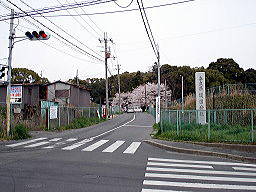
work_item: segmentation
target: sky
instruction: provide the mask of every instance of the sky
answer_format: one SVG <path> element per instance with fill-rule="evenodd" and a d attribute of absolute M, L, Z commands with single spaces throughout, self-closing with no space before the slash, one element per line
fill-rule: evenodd
<path fill-rule="evenodd" d="M 256 0 L 197 0 L 186 3 L 150 9 L 146 9 L 147 16 L 156 42 L 159 46 L 160 54 L 160 65 L 167 64 L 178 66 L 205 67 L 219 58 L 232 58 L 244 69 L 255 68 L 256 60 L 256 19 Z M 156 60 L 155 56 L 147 36 L 139 11 L 94 15 L 78 17 L 72 17 L 68 14 L 106 12 L 126 9 L 118 7 L 114 2 L 109 2 L 70 10 L 45 14 L 44 16 L 56 16 L 44 18 L 40 17 L 33 17 L 52 30 L 81 48 L 103 60 L 104 52 L 104 44 L 99 42 L 99 38 L 103 40 L 103 33 L 107 32 L 108 36 L 114 43 L 109 42 L 111 53 L 116 59 L 108 59 L 108 66 L 112 75 L 117 74 L 117 64 L 120 64 L 121 72 L 149 71 Z M 48 41 L 33 41 L 25 40 L 14 44 L 12 68 L 27 68 L 33 70 L 52 81 L 60 80 L 65 81 L 76 76 L 77 70 L 80 79 L 93 78 L 105 78 L 105 67 L 104 62 L 87 56 L 71 49 L 55 38 L 55 34 L 29 17 L 14 20 L 16 37 L 22 37 L 26 31 L 43 30 L 52 35 Z M 0 64 L 6 64 L 8 55 L 9 20 L 0 22 Z M 35 9 L 77 2 L 85 2 L 85 0 L 22 0 Z M 183 0 L 143 0 L 144 7 L 177 2 Z M 3 3 L 17 12 L 22 12 L 5 0 L 0 0 L 0 15 L 10 14 L 10 10 L 4 8 Z M 20 0 L 9 0 L 23 10 L 31 10 Z M 117 0 L 118 5 L 127 6 L 132 0 Z M 134 0 L 127 9 L 138 8 L 137 0 Z M 73 39 L 67 34 L 73 35 Z M 62 27 L 58 29 L 55 25 Z"/>

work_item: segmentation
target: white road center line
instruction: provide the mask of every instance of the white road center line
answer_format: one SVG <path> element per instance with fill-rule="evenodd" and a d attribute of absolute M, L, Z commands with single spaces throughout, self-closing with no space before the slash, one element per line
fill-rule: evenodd
<path fill-rule="evenodd" d="M 49 141 L 44 141 L 42 142 L 41 142 L 29 145 L 24 147 L 25 148 L 31 148 L 36 147 L 50 143 Z"/>
<path fill-rule="evenodd" d="M 230 175 L 237 175 L 252 176 L 256 176 L 256 173 L 250 172 L 243 172 L 221 171 L 207 170 L 203 170 L 187 169 L 182 169 L 166 168 L 151 167 L 147 167 L 146 170 L 149 171 L 154 171 L 171 172 L 187 173 L 191 173 L 208 174 L 213 174 Z"/>
<path fill-rule="evenodd" d="M 239 166 L 243 166 L 256 167 L 256 164 L 248 164 L 240 163 L 224 162 L 220 162 L 216 161 L 218 162 L 212 161 L 200 161 L 188 160 L 184 160 L 170 159 L 154 158 L 148 158 L 148 161 L 155 161 L 168 162 L 172 162 L 187 163 L 196 164 L 194 163 L 199 164 L 207 164 L 220 165 L 224 165 Z"/>
<path fill-rule="evenodd" d="M 213 167 L 212 166 L 202 165 L 198 165 L 184 164 L 170 163 L 166 163 L 152 162 L 148 162 L 147 165 L 152 166 L 157 166 L 172 167 L 182 167 L 197 168 L 202 168 L 209 169 L 213 169 Z"/>
<path fill-rule="evenodd" d="M 32 143 L 38 141 L 48 139 L 46 138 L 36 138 L 38 139 L 34 139 L 27 141 L 21 142 L 13 144 L 7 145 L 6 146 L 10 147 L 14 147 L 27 144 Z"/>
<path fill-rule="evenodd" d="M 218 189 L 235 190 L 255 190 L 256 188 L 256 186 L 240 185 L 231 185 L 219 184 L 215 184 L 195 183 L 177 182 L 162 181 L 158 181 L 144 180 L 143 185 L 152 185 L 163 186 L 180 187 L 198 188 L 213 189 Z"/>
<path fill-rule="evenodd" d="M 247 178 L 229 177 L 223 177 L 209 176 L 205 176 L 187 175 L 169 174 L 150 173 L 145 173 L 145 177 L 161 178 L 176 179 L 184 179 L 199 180 L 216 181 L 222 181 L 245 182 L 251 182 L 256 183 L 256 178 Z"/>
<path fill-rule="evenodd" d="M 82 151 L 92 151 L 101 146 L 109 141 L 110 140 L 101 140 L 83 149 Z"/>
<path fill-rule="evenodd" d="M 132 142 L 132 144 L 122 153 L 130 154 L 134 154 L 138 148 L 140 146 L 141 142 Z"/>
<path fill-rule="evenodd" d="M 101 152 L 113 152 L 117 149 L 124 143 L 126 142 L 124 141 L 117 141 L 104 150 Z"/>

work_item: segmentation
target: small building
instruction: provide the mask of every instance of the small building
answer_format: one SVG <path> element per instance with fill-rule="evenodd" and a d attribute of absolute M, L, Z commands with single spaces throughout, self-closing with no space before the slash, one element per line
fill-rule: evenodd
<path fill-rule="evenodd" d="M 89 107 L 91 102 L 90 97 L 90 91 L 87 89 L 80 86 L 65 82 L 59 81 L 58 81 L 44 85 L 46 86 L 46 100 L 54 102 L 58 102 L 60 106 L 64 106 L 81 107 Z"/>
<path fill-rule="evenodd" d="M 30 84 L 12 84 L 11 89 L 11 102 L 13 106 L 14 107 L 18 107 L 22 109 L 24 109 L 25 104 L 26 105 L 33 106 L 39 106 L 40 102 L 40 100 L 44 99 L 44 89 L 43 85 L 39 84 L 32 84 L 28 83 Z M 7 85 L 5 84 L 1 85 L 0 86 L 0 103 L 6 103 L 6 101 Z"/>
<path fill-rule="evenodd" d="M 41 107 L 41 101 L 53 102 L 55 103 L 57 102 L 59 106 L 82 107 L 89 107 L 91 102 L 90 101 L 90 91 L 82 87 L 73 84 L 60 81 L 55 82 L 44 85 L 40 84 L 12 84 L 11 97 L 11 101 L 13 108 L 19 108 L 23 109 L 27 106 L 36 106 Z M 0 104 L 6 103 L 6 94 L 7 86 L 7 84 L 0 85 Z"/>

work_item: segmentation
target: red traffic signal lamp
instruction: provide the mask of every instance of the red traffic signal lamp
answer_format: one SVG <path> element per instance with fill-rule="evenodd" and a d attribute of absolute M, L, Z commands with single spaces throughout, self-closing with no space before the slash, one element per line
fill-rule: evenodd
<path fill-rule="evenodd" d="M 26 37 L 30 40 L 48 40 L 50 37 L 50 35 L 45 33 L 44 31 L 39 31 L 39 34 L 37 31 L 33 31 L 32 33 L 28 31 L 28 32 L 25 33 Z"/>

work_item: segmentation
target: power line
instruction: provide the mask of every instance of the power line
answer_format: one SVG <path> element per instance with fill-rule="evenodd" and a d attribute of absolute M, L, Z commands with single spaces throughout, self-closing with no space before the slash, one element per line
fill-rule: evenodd
<path fill-rule="evenodd" d="M 96 39 L 97 39 L 97 36 L 96 36 L 89 31 L 76 17 L 72 16 L 71 16 L 80 26 L 92 36 Z M 59 4 L 63 6 L 63 4 L 58 0 L 56 0 Z M 70 11 L 68 10 L 65 11 L 70 15 L 71 15 Z M 81 16 L 80 16 L 78 17 L 83 17 Z M 68 2 L 67 0 L 65 1 Z"/>
<path fill-rule="evenodd" d="M 119 5 L 115 0 L 114 2 L 115 4 L 121 8 L 128 8 L 133 2 L 133 0 L 131 0 L 131 1 L 128 5 L 124 6 Z"/>
<path fill-rule="evenodd" d="M 88 15 L 86 16 L 98 15 L 111 14 L 127 12 L 137 11 L 140 9 L 136 8 L 132 8 L 134 9 L 119 10 L 115 11 L 99 12 L 92 13 L 76 14 L 68 15 L 64 14 L 58 15 L 50 15 L 44 17 L 66 17 L 73 16 Z M 168 6 L 176 5 L 186 3 L 192 2 L 197 0 L 187 0 L 185 1 L 181 1 L 172 3 L 157 5 L 153 6 L 145 7 L 145 9 L 150 9 L 163 7 Z M 0 21 L 5 20 L 7 19 L 0 19 Z M 42 17 L 40 16 L 34 16 L 37 17 Z M 36 15 L 38 14 L 34 14 L 32 15 Z M 47 13 L 49 12 L 44 12 Z"/>
<path fill-rule="evenodd" d="M 98 28 L 101 33 L 104 33 L 95 22 L 91 19 L 89 15 L 86 15 L 90 20 L 96 27 L 97 28 Z M 85 15 L 86 13 L 83 7 L 80 7 L 80 8 L 84 13 Z M 74 0 L 75 2 L 76 4 L 77 2 L 78 1 Z"/>
<path fill-rule="evenodd" d="M 144 26 L 148 37 L 151 45 L 156 56 L 158 58 L 157 50 L 155 42 L 153 43 L 149 33 L 149 31 L 146 24 L 143 14 L 143 13 L 140 6 L 139 0 L 137 0 L 137 3 L 139 7 L 140 12 Z M 152 32 L 151 33 L 152 35 Z"/>
<path fill-rule="evenodd" d="M 100 55 L 92 49 L 76 38 L 72 35 L 68 33 L 62 28 L 58 25 L 51 21 L 50 19 L 46 18 L 41 14 L 43 17 L 44 18 L 58 28 L 63 32 L 78 42 L 83 45 L 90 50 L 99 56 L 102 57 L 101 55 Z M 22 0 L 20 0 L 21 2 L 30 8 L 34 10 L 35 10 L 34 8 L 26 3 Z"/>
<path fill-rule="evenodd" d="M 55 47 L 51 45 L 46 43 L 47 42 L 39 41 L 41 43 L 45 44 L 47 46 L 52 48 L 53 49 L 54 49 L 59 52 L 74 58 L 80 60 L 80 61 L 84 61 L 90 63 L 96 64 L 100 64 L 101 63 L 94 62 L 87 60 L 81 58 L 73 55 L 69 53 Z M 26 32 L 18 28 L 16 29 L 24 33 Z M 6 21 L 3 21 L 8 24 L 10 24 Z M 21 25 L 18 26 L 21 27 Z"/>
<path fill-rule="evenodd" d="M 98 33 L 86 20 L 80 15 L 79 16 L 91 29 L 99 36 L 100 36 L 102 35 Z M 75 8 L 74 11 L 78 14 L 79 14 Z M 81 10 L 84 11 L 82 7 L 81 6 Z M 68 0 L 65 1 L 68 2 Z M 88 18 L 90 18 L 89 15 Z M 74 1 L 77 3 L 75 0 Z M 93 23 L 95 24 L 94 21 Z M 91 21 L 92 21 L 92 20 L 91 19 Z"/>
<path fill-rule="evenodd" d="M 83 61 L 90 63 L 97 64 L 101 64 L 99 63 L 98 63 L 86 60 L 79 57 L 73 55 L 69 53 L 55 47 L 42 41 L 39 41 L 39 42 L 44 44 L 49 47 L 59 52 L 69 56 L 78 60 Z M 55 38 L 60 42 L 72 49 L 76 51 L 79 51 L 75 49 L 73 49 L 75 48 L 66 43 L 54 36 L 51 36 Z M 40 27 L 30 21 L 25 18 L 21 18 L 30 24 L 40 29 Z M 26 32 L 18 28 L 19 27 L 27 28 L 27 27 L 20 25 L 17 27 L 17 31 L 18 30 L 24 33 Z M 7 9 L 12 9 L 6 5 L 4 8 Z M 4 22 L 8 24 L 10 23 L 6 21 L 5 21 Z M 81 53 L 80 51 L 79 53 Z"/>
<path fill-rule="evenodd" d="M 71 4 L 61 6 L 57 6 L 48 8 L 38 9 L 35 11 L 23 11 L 23 13 L 16 13 L 13 18 L 18 18 L 22 17 L 38 15 L 39 14 L 55 12 L 65 10 L 71 9 L 88 6 L 96 5 L 104 3 L 106 3 L 114 1 L 115 0 L 103 0 L 105 1 L 100 0 L 96 0 L 94 1 L 88 2 L 84 2 L 73 4 L 69 5 Z M 0 21 L 7 20 L 9 20 L 11 17 L 11 15 L 9 14 L 5 15 L 0 15 L 2 18 Z M 8 0 L 5 1 L 8 1 L 10 3 Z"/>
<path fill-rule="evenodd" d="M 59 34 L 45 25 L 41 22 L 34 18 L 30 15 L 27 15 L 30 17 L 38 23 L 40 24 L 55 34 L 64 40 L 69 43 L 73 46 L 85 53 L 86 55 L 92 57 L 101 61 L 102 61 L 102 60 L 95 56 L 89 53 L 78 46 L 71 42 L 70 41 Z M 7 1 L 20 10 L 25 13 L 22 9 L 13 3 L 9 0 L 7 0 Z"/>

